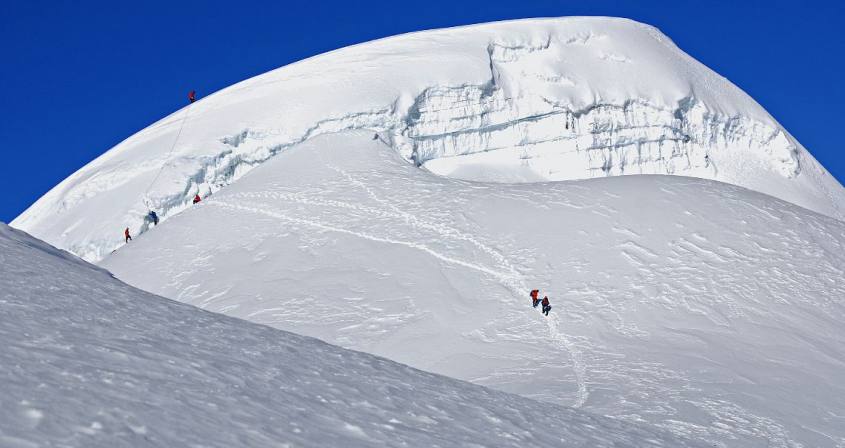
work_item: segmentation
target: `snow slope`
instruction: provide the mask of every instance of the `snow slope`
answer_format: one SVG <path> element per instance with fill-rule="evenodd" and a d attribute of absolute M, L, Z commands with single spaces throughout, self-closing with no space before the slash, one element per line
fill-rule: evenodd
<path fill-rule="evenodd" d="M 845 218 L 845 190 L 769 114 L 737 87 L 685 54 L 655 28 L 628 20 L 607 18 L 561 18 L 524 20 L 414 33 L 341 49 L 272 71 L 224 89 L 135 134 L 58 185 L 13 222 L 14 226 L 92 261 L 100 260 L 120 244 L 124 226 L 139 234 L 147 228 L 142 219 L 150 207 L 165 220 L 187 207 L 194 194 L 217 191 L 275 155 L 316 136 L 351 129 L 376 131 L 405 159 L 442 175 L 463 179 L 514 182 L 577 179 L 628 174 L 675 174 L 720 180 L 763 192 L 837 218 Z"/>
<path fill-rule="evenodd" d="M 364 447 L 379 446 L 632 446 L 698 446 L 646 425 L 633 425 L 500 392 L 424 372 L 366 354 L 341 349 L 313 339 L 206 312 L 129 287 L 99 269 L 0 223 L 0 375 L 0 447 L 30 447 L 217 446 L 221 447 L 332 446 Z"/>
<path fill-rule="evenodd" d="M 845 261 L 845 223 L 747 189 L 707 180 L 669 176 L 628 176 L 582 181 L 504 185 L 472 182 L 435 176 L 406 163 L 395 151 L 363 132 L 316 137 L 274 158 L 223 191 L 143 235 L 103 261 L 119 278 L 149 291 L 215 311 L 307 335 L 497 389 L 617 417 L 633 423 L 649 422 L 681 436 L 691 436 L 716 446 L 845 447 Z M 554 308 L 548 319 L 530 307 L 527 291 L 536 287 L 549 294 Z"/>

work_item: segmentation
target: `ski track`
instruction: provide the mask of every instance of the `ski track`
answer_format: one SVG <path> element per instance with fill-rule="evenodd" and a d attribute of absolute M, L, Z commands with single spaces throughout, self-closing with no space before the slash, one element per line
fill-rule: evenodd
<path fill-rule="evenodd" d="M 447 277 L 465 278 L 491 292 L 497 311 L 457 333 L 468 342 L 526 344 L 532 348 L 533 363 L 526 366 L 520 355 L 511 356 L 506 364 L 482 371 L 469 370 L 455 375 L 489 387 L 510 390 L 531 398 L 590 409 L 629 422 L 651 421 L 677 434 L 708 440 L 721 447 L 741 445 L 744 441 L 766 439 L 769 446 L 798 447 L 791 433 L 798 431 L 775 415 L 759 412 L 752 401 L 724 393 L 702 394 L 683 365 L 667 365 L 649 358 L 627 357 L 624 344 L 636 346 L 672 329 L 639 326 L 635 313 L 653 306 L 691 316 L 692 321 L 730 330 L 735 324 L 763 325 L 773 317 L 766 304 L 809 302 L 806 294 L 791 295 L 784 293 L 798 288 L 841 291 L 836 284 L 842 274 L 839 238 L 829 233 L 806 234 L 786 228 L 753 233 L 755 222 L 747 233 L 740 226 L 725 237 L 714 231 L 724 225 L 718 216 L 684 213 L 686 207 L 678 206 L 674 224 L 664 226 L 679 231 L 666 241 L 651 236 L 651 225 L 632 227 L 622 218 L 598 227 L 594 218 L 572 223 L 571 234 L 584 236 L 587 242 L 554 263 L 532 263 L 531 254 L 499 232 L 497 209 L 474 206 L 476 198 L 488 198 L 503 202 L 538 203 L 537 197 L 523 191 L 505 192 L 480 184 L 420 177 L 402 165 L 380 170 L 367 165 L 337 166 L 325 155 L 315 169 L 264 182 L 260 189 L 228 191 L 210 198 L 200 206 L 226 209 L 222 216 L 261 215 L 269 227 L 300 238 L 296 246 L 308 246 L 311 240 L 353 244 L 356 239 L 401 246 L 434 257 Z M 415 313 L 387 314 L 378 301 L 363 309 L 352 302 L 331 310 L 326 325 L 337 327 L 330 340 L 365 352 L 394 330 L 397 321 L 406 326 Z M 579 300 L 565 301 L 546 318 L 527 306 L 529 285 L 558 274 L 562 270 L 572 271 L 566 294 Z M 244 316 L 263 324 L 307 327 L 314 310 L 296 308 L 301 298 L 293 297 Z M 566 200 L 552 194 L 555 206 L 624 217 L 632 215 L 618 195 L 607 195 L 615 200 L 592 205 L 584 188 L 572 184 Z M 229 303 L 198 285 L 183 284 L 187 300 L 220 309 Z M 693 331 L 678 334 L 677 345 L 719 343 L 719 335 L 709 338 Z M 805 221 L 806 226 L 824 228 L 816 220 L 788 211 L 778 212 L 782 221 Z M 603 345 L 594 332 L 619 336 L 622 348 Z M 527 375 L 553 377 L 541 389 L 523 381 Z M 821 306 L 836 311 L 837 294 L 820 294 Z M 452 197 L 445 194 L 458 187 L 478 190 L 476 194 Z M 593 249 L 611 254 L 592 267 L 589 262 Z M 190 269 L 206 267 L 205 252 L 199 251 Z M 765 282 L 746 282 L 747 272 L 757 272 Z M 812 285 L 809 272 L 831 282 Z M 620 383 L 629 390 L 622 395 L 610 395 Z M 332 233 L 353 237 L 345 243 L 332 237 Z M 737 215 L 747 211 L 742 202 L 735 202 Z M 765 246 L 771 253 L 759 254 L 754 247 Z M 464 268 L 482 275 L 460 275 Z M 613 238 L 600 237 L 603 231 L 613 232 Z M 350 295 L 366 294 L 351 287 Z M 679 417 L 691 412 L 689 421 Z M 630 287 L 615 290 L 621 283 Z"/>
<path fill-rule="evenodd" d="M 434 225 L 420 219 L 415 215 L 402 210 L 387 200 L 381 198 L 365 183 L 355 178 L 346 171 L 329 164 L 329 168 L 337 172 L 343 176 L 350 182 L 364 190 L 370 198 L 377 202 L 386 206 L 403 218 L 408 224 L 434 231 L 445 237 L 452 238 L 468 242 L 490 256 L 514 275 L 522 279 L 522 275 L 506 257 L 502 253 L 486 244 L 482 243 L 472 236 L 457 229 L 442 224 L 438 225 Z M 517 286 L 526 289 L 524 283 Z"/>
<path fill-rule="evenodd" d="M 530 290 L 524 277 L 501 252 L 469 235 L 451 227 L 442 225 L 433 225 L 420 219 L 416 216 L 400 209 L 388 201 L 379 197 L 368 185 L 351 175 L 347 171 L 330 164 L 326 164 L 329 168 L 342 175 L 351 183 L 361 188 L 375 201 L 386 206 L 404 218 L 409 224 L 435 231 L 445 238 L 456 238 L 470 243 L 490 256 L 509 271 L 512 276 L 507 278 L 497 277 L 516 297 L 520 297 L 524 292 Z M 568 352 L 572 363 L 577 385 L 578 393 L 577 398 L 572 406 L 576 408 L 582 407 L 587 401 L 589 394 L 586 384 L 587 370 L 580 352 L 575 346 L 569 336 L 558 330 L 559 318 L 556 314 L 552 316 L 546 316 L 546 322 L 550 337 Z M 517 279 L 510 283 L 509 279 Z M 321 152 L 320 157 L 324 157 Z"/>
<path fill-rule="evenodd" d="M 315 186 L 302 188 L 298 179 L 289 179 L 260 190 L 226 193 L 209 199 L 202 205 L 258 214 L 294 227 L 318 230 L 299 232 L 302 239 L 326 233 L 343 234 L 379 243 L 398 245 L 426 253 L 446 265 L 472 270 L 504 287 L 507 293 L 496 295 L 506 310 L 477 328 L 462 335 L 483 342 L 540 342 L 550 347 L 557 358 L 534 368 L 561 368 L 568 373 L 556 386 L 537 393 L 529 389 L 521 392 L 536 399 L 563 402 L 577 409 L 589 403 L 600 408 L 607 399 L 603 394 L 605 384 L 628 382 L 634 387 L 630 397 L 622 398 L 612 412 L 619 419 L 636 422 L 655 414 L 674 415 L 676 403 L 686 401 L 714 419 L 710 423 L 677 421 L 669 417 L 660 424 L 671 431 L 704 439 L 716 438 L 728 431 L 749 438 L 768 437 L 773 446 L 795 447 L 788 430 L 778 423 L 734 402 L 721 407 L 687 398 L 697 394 L 681 370 L 672 370 L 652 362 L 632 360 L 597 344 L 588 337 L 565 333 L 562 328 L 591 326 L 591 318 L 633 341 L 650 333 L 624 318 L 626 312 L 647 296 L 669 309 L 677 308 L 725 327 L 738 319 L 753 321 L 766 316 L 747 307 L 746 302 L 764 305 L 753 287 L 736 279 L 735 266 L 758 267 L 763 261 L 748 248 L 763 243 L 753 236 L 746 246 L 727 243 L 695 228 L 670 241 L 665 247 L 655 246 L 648 236 L 616 222 L 610 230 L 617 236 L 613 244 L 624 261 L 635 268 L 632 285 L 651 285 L 612 297 L 601 283 L 614 275 L 615 267 L 600 272 L 599 277 L 573 286 L 569 293 L 584 299 L 567 305 L 567 315 L 557 310 L 545 318 L 523 304 L 532 279 L 528 273 L 541 267 L 513 262 L 531 256 L 505 243 L 490 244 L 497 236 L 482 229 L 471 236 L 465 229 L 474 229 L 481 224 L 462 211 L 471 204 L 459 202 L 444 208 L 425 205 L 438 203 L 443 185 L 395 172 L 385 180 L 379 170 L 338 167 L 320 153 L 322 170 L 308 174 L 319 178 Z M 412 315 L 372 317 L 383 311 L 373 308 L 335 315 L 334 322 L 340 326 L 336 340 L 340 344 L 377 340 L 386 333 L 385 323 Z M 527 371 L 516 364 L 467 379 L 496 388 L 508 385 Z M 772 233 L 773 240 L 797 251 L 802 257 L 817 258 L 826 247 L 807 249 L 806 235 Z M 562 207 L 581 208 L 609 217 L 620 212 L 613 205 L 581 205 L 576 201 L 558 201 Z M 302 323 L 308 320 L 282 307 L 267 310 L 277 322 Z M 778 281 L 793 288 L 802 284 L 777 266 L 765 266 Z M 709 293 L 712 280 L 733 284 L 732 294 L 716 295 Z M 584 268 L 583 254 L 573 253 L 564 268 L 580 271 Z M 835 278 L 843 271 L 830 263 L 818 261 L 816 268 Z M 410 191 L 396 191 L 392 181 L 398 176 L 417 187 Z M 533 202 L 532 198 L 520 198 L 518 194 L 493 193 L 498 199 Z M 630 405 L 641 396 L 653 397 L 646 408 Z M 548 266 L 536 275 L 544 278 L 565 266 Z M 701 217 L 702 228 L 719 224 L 708 217 Z M 713 273 L 710 279 L 698 279 L 699 268 Z M 715 395 L 705 398 L 714 402 L 725 401 L 725 396 Z M 676 226 L 683 229 L 691 218 L 682 218 Z M 780 219 L 801 219 L 783 212 Z M 433 199 L 429 202 L 412 200 L 423 196 Z M 666 267 L 654 261 L 665 256 Z M 538 317 L 545 320 L 546 328 L 539 327 Z M 206 296 L 204 304 L 217 298 Z M 683 335 L 695 339 L 696 333 Z M 784 301 L 795 299 L 777 296 Z"/>
<path fill-rule="evenodd" d="M 361 212 L 371 216 L 400 219 L 412 226 L 434 232 L 445 240 L 451 239 L 468 242 L 492 258 L 501 269 L 497 269 L 449 256 L 422 244 L 355 231 L 315 221 L 292 217 L 278 212 L 265 210 L 260 205 L 246 206 L 219 199 L 207 202 L 207 205 L 216 205 L 232 209 L 259 214 L 291 223 L 315 228 L 325 231 L 346 234 L 376 242 L 400 245 L 422 251 L 444 262 L 480 272 L 489 276 L 504 286 L 516 297 L 521 297 L 529 290 L 525 278 L 501 252 L 459 230 L 440 223 L 436 224 L 425 221 L 410 213 L 400 209 L 388 201 L 380 197 L 370 188 L 344 170 L 327 164 L 329 168 L 346 178 L 351 183 L 362 188 L 369 197 L 390 209 L 391 211 L 333 200 L 306 198 L 300 193 L 241 193 L 236 197 L 263 198 L 291 201 L 303 205 L 312 205 L 345 209 Z M 555 314 L 544 318 L 550 339 L 567 352 L 570 358 L 577 388 L 577 396 L 571 407 L 580 408 L 586 403 L 589 393 L 587 386 L 587 368 L 580 351 L 572 340 L 571 336 L 559 330 L 559 316 Z"/>
<path fill-rule="evenodd" d="M 241 447 L 296 447 L 536 446 L 599 447 L 632 446 L 705 446 L 702 442 L 675 437 L 668 431 L 646 423 L 635 424 L 530 399 L 419 370 L 386 359 L 216 313 L 210 313 L 132 288 L 100 269 L 0 223 L 0 303 L 4 304 L 0 323 L 0 445 L 4 447 Z"/>
<path fill-rule="evenodd" d="M 457 265 L 487 274 L 507 285 L 512 281 L 508 278 L 510 274 L 501 272 L 476 264 L 457 259 L 440 253 L 422 244 L 371 235 L 363 232 L 358 232 L 338 227 L 317 222 L 313 220 L 308 220 L 290 217 L 280 213 L 264 210 L 257 206 L 251 207 L 229 203 L 218 200 L 215 204 L 221 206 L 237 210 L 260 214 L 295 224 L 313 227 L 326 231 L 346 234 L 377 242 L 400 245 L 423 251 L 440 260 L 448 263 Z"/>

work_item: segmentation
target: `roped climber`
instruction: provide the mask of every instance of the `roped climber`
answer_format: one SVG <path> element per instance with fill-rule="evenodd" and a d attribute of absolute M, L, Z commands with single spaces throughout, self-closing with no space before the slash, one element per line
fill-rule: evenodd
<path fill-rule="evenodd" d="M 153 225 L 157 225 L 159 223 L 159 219 L 155 211 L 150 211 L 147 217 L 149 221 L 153 223 Z"/>
<path fill-rule="evenodd" d="M 196 100 L 196 92 L 193 90 L 191 90 L 188 95 L 188 98 L 190 103 L 194 103 Z"/>
<path fill-rule="evenodd" d="M 548 316 L 548 314 L 551 309 L 550 301 L 546 295 L 542 300 L 542 313 Z"/>
<path fill-rule="evenodd" d="M 202 199 L 201 198 L 198 193 L 197 193 L 193 199 L 193 204 L 197 204 L 197 203 L 201 202 Z"/>
<path fill-rule="evenodd" d="M 127 243 L 133 239 L 131 238 L 129 228 L 127 227 L 124 232 L 125 242 L 126 243 Z"/>
<path fill-rule="evenodd" d="M 532 305 L 535 309 L 537 307 L 540 301 L 538 297 L 539 292 L 540 291 L 535 289 L 530 292 L 530 296 L 532 300 Z"/>

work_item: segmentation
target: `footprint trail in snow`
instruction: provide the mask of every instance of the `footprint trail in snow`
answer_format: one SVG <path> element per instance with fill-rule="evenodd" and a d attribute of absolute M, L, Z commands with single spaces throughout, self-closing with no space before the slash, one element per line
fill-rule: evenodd
<path fill-rule="evenodd" d="M 202 203 L 140 237 L 104 264 L 120 278 L 156 293 L 241 318 L 319 338 L 356 350 L 378 354 L 411 366 L 495 388 L 635 422 L 648 421 L 673 432 L 710 441 L 716 446 L 836 446 L 845 435 L 821 414 L 816 403 L 827 400 L 845 416 L 845 403 L 834 403 L 845 392 L 838 383 L 821 380 L 804 388 L 806 378 L 836 378 L 830 359 L 845 363 L 845 341 L 840 341 L 837 322 L 844 322 L 842 272 L 845 265 L 845 224 L 736 187 L 694 179 L 639 176 L 570 183 L 499 185 L 445 179 L 417 169 L 368 136 L 351 133 L 321 137 L 283 154 Z M 527 291 L 538 288 L 549 293 L 554 308 L 547 318 L 531 307 Z M 783 393 L 795 398 L 796 414 L 785 416 L 771 406 Z M 758 375 L 776 368 L 786 376 L 774 385 Z"/>

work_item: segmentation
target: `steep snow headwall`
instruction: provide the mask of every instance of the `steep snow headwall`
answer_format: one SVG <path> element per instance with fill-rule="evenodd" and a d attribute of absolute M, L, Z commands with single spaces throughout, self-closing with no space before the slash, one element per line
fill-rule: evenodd
<path fill-rule="evenodd" d="M 596 18 L 565 18 L 507 22 L 415 33 L 345 48 L 293 64 L 240 83 L 208 97 L 134 135 L 61 183 L 15 220 L 12 224 L 89 260 L 99 260 L 120 245 L 124 226 L 136 234 L 149 228 L 143 217 L 152 208 L 165 220 L 188 207 L 194 194 L 210 195 L 275 155 L 315 136 L 349 130 L 368 130 L 393 147 L 408 161 L 440 175 L 478 181 L 521 182 L 580 179 L 625 174 L 674 174 L 714 179 L 760 191 L 841 219 L 845 216 L 845 190 L 766 111 L 734 85 L 682 52 L 655 28 L 622 19 Z"/>

